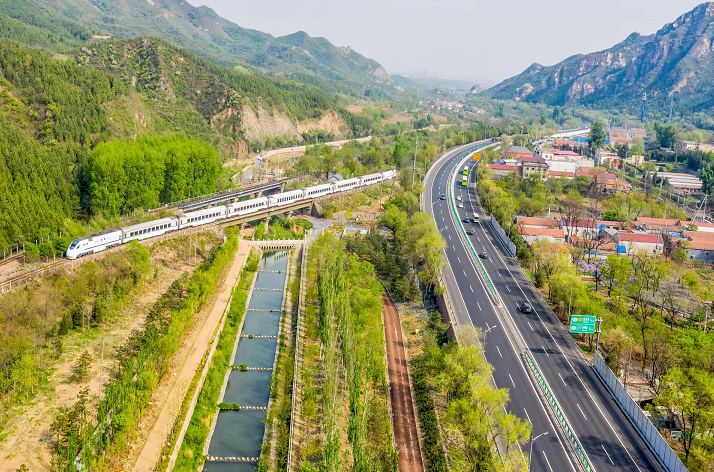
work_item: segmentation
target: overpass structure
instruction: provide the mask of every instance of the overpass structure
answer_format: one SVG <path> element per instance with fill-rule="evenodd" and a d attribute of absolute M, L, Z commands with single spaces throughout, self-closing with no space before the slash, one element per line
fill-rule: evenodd
<path fill-rule="evenodd" d="M 464 158 L 470 151 L 485 146 L 488 142 L 478 142 L 447 153 L 438 160 L 425 179 L 424 209 L 432 215 L 447 244 L 445 255 L 448 263 L 443 276 L 455 331 L 468 324 L 480 327 L 485 334 L 484 352 L 487 359 L 494 367 L 493 382 L 497 388 L 508 388 L 510 392 L 509 411 L 533 425 L 532 437 L 549 432 L 533 446 L 531 471 L 660 471 L 664 470 L 592 369 L 579 348 L 498 237 L 494 228 L 486 222 L 475 188 L 475 166 L 470 165 L 469 184 L 463 188 L 454 176 L 464 165 Z M 463 220 L 474 213 L 481 215 L 480 223 L 464 225 Z M 520 313 L 518 303 L 529 302 L 533 308 L 532 314 Z M 466 235 L 465 226 L 474 229 L 475 235 Z M 456 207 L 456 199 L 460 195 L 463 208 Z M 447 195 L 447 200 L 440 200 L 441 193 Z"/>

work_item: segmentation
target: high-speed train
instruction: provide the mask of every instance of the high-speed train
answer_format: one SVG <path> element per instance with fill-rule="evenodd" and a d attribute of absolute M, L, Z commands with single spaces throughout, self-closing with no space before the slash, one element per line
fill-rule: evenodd
<path fill-rule="evenodd" d="M 324 184 L 297 190 L 279 193 L 274 195 L 247 200 L 225 205 L 217 206 L 125 227 L 106 231 L 74 240 L 66 251 L 66 258 L 72 259 L 99 252 L 135 240 L 143 240 L 181 229 L 208 224 L 220 220 L 262 211 L 266 209 L 289 205 L 301 200 L 311 199 L 335 193 L 346 191 L 392 179 L 397 176 L 395 169 L 382 172 L 344 180 L 331 184 Z"/>

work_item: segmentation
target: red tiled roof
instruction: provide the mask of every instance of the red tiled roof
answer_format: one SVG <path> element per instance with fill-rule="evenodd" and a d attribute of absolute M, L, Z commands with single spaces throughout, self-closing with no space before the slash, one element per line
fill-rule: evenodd
<path fill-rule="evenodd" d="M 518 216 L 516 219 L 516 224 L 530 226 L 547 226 L 557 228 L 559 227 L 559 223 L 557 219 L 553 218 L 526 217 L 522 216 Z"/>
<path fill-rule="evenodd" d="M 646 217 L 638 217 L 634 220 L 638 223 L 645 224 L 650 224 L 666 226 L 678 226 L 681 220 L 677 219 L 669 219 Z"/>
<path fill-rule="evenodd" d="M 693 240 L 703 240 L 714 241 L 714 232 L 694 231 L 688 231 L 683 231 L 684 236 Z"/>
<path fill-rule="evenodd" d="M 714 240 L 693 240 L 688 242 L 689 248 L 699 250 L 714 250 Z"/>
<path fill-rule="evenodd" d="M 581 156 L 577 153 L 572 151 L 560 150 L 554 150 L 553 153 L 554 155 L 569 156 Z"/>
<path fill-rule="evenodd" d="M 523 156 L 525 157 L 520 157 L 516 159 L 517 161 L 522 162 L 527 162 L 540 163 L 544 161 L 540 158 L 532 156 Z"/>
<path fill-rule="evenodd" d="M 524 227 L 520 229 L 521 235 L 532 236 L 548 236 L 556 238 L 564 238 L 564 233 L 562 229 L 550 228 Z"/>
<path fill-rule="evenodd" d="M 634 233 L 620 232 L 619 234 L 621 242 L 622 241 L 636 242 L 643 243 L 647 243 L 660 244 L 661 240 L 660 236 L 656 234 L 640 233 Z"/>
<path fill-rule="evenodd" d="M 489 167 L 493 170 L 502 170 L 517 171 L 518 167 L 518 166 L 513 165 L 497 164 L 489 164 Z"/>
<path fill-rule="evenodd" d="M 575 174 L 573 172 L 561 171 L 549 171 L 549 175 L 554 176 L 559 176 L 570 177 L 570 178 L 574 177 Z"/>
<path fill-rule="evenodd" d="M 571 225 L 569 219 L 563 219 L 563 225 L 568 226 L 579 228 L 596 228 L 599 226 L 599 222 L 595 220 L 589 219 L 575 219 Z"/>
<path fill-rule="evenodd" d="M 624 137 L 614 136 L 609 139 L 610 142 L 623 143 L 631 143 L 634 141 L 633 140 L 627 137 Z"/>
<path fill-rule="evenodd" d="M 685 221 L 680 221 L 680 223 L 685 226 L 691 224 L 696 226 L 699 227 L 714 228 L 714 224 L 706 222 Z"/>
<path fill-rule="evenodd" d="M 614 174 L 608 173 L 603 173 L 599 174 L 594 175 L 598 180 L 602 181 L 603 180 L 616 180 L 617 178 L 618 177 Z"/>

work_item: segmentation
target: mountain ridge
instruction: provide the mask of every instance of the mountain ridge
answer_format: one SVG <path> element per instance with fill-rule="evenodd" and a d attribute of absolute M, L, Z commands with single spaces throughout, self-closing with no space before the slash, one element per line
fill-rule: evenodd
<path fill-rule="evenodd" d="M 222 17 L 209 7 L 203 6 L 196 7 L 182 0 L 0 0 L 0 11 L 13 18 L 27 17 L 31 8 L 57 19 L 73 22 L 97 35 L 124 38 L 151 36 L 159 38 L 227 67 L 246 67 L 254 72 L 289 77 L 293 75 L 308 74 L 337 83 L 341 89 L 354 95 L 362 93 L 364 85 L 384 89 L 390 92 L 396 91 L 389 75 L 380 64 L 348 48 L 335 46 L 325 38 L 313 38 L 303 31 L 298 44 L 291 44 L 295 34 L 278 37 L 256 30 L 244 28 Z"/>
<path fill-rule="evenodd" d="M 583 105 L 597 107 L 624 106 L 631 109 L 638 108 L 643 92 L 647 93 L 649 102 L 661 105 L 669 102 L 673 96 L 678 105 L 694 111 L 708 110 L 714 108 L 714 53 L 714 2 L 705 2 L 665 25 L 654 34 L 648 35 L 633 33 L 613 47 L 592 53 L 573 55 L 552 66 L 543 66 L 535 62 L 520 74 L 505 80 L 483 93 L 491 98 L 520 100 L 555 105 Z"/>

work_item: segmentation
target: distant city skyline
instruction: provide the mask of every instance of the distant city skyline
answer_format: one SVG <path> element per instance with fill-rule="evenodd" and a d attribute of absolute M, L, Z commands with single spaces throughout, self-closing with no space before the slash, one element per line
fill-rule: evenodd
<path fill-rule="evenodd" d="M 324 37 L 337 46 L 350 46 L 356 51 L 381 63 L 391 73 L 424 74 L 436 77 L 465 80 L 486 85 L 493 85 L 522 71 L 535 62 L 549 66 L 573 55 L 606 49 L 623 40 L 631 33 L 651 34 L 703 2 L 690 0 L 674 2 L 666 0 L 628 0 L 625 4 L 617 0 L 602 0 L 598 2 L 503 0 L 498 2 L 479 0 L 443 0 L 438 2 L 419 0 L 400 0 L 390 1 L 364 0 L 358 3 L 319 0 L 250 2 L 246 0 L 187 0 L 196 6 L 206 5 L 225 18 L 243 27 L 255 29 L 279 36 L 302 30 L 312 36 Z"/>

